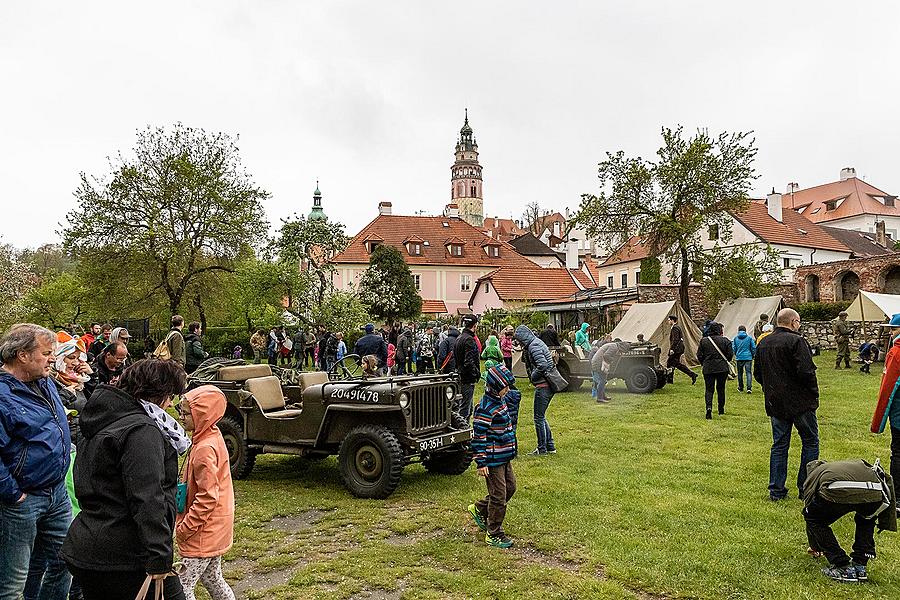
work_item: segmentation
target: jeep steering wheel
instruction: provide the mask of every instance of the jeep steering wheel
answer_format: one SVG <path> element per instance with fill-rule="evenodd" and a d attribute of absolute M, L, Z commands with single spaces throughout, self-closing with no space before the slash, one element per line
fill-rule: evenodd
<path fill-rule="evenodd" d="M 356 354 L 348 354 L 334 364 L 328 373 L 329 379 L 333 381 L 339 380 L 362 379 L 362 369 L 360 356 Z"/>

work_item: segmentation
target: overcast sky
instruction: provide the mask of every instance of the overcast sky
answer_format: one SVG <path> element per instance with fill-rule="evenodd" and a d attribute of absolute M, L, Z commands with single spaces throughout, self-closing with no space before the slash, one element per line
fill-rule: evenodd
<path fill-rule="evenodd" d="M 0 175 L 2 179 L 0 239 L 21 247 L 57 240 L 55 230 L 71 208 L 79 171 L 101 175 L 107 172 L 107 156 L 132 147 L 137 128 L 176 122 L 239 135 L 242 160 L 259 185 L 273 194 L 265 206 L 272 224 L 296 211 L 307 214 L 318 177 L 326 213 L 355 233 L 377 214 L 378 201 L 392 200 L 395 214 L 438 213 L 448 201 L 453 147 L 467 106 L 481 153 L 486 216 L 519 217 L 528 201 L 558 210 L 577 207 L 581 193 L 597 191 L 596 164 L 611 150 L 651 157 L 658 146 L 661 125 L 755 131 L 758 145 L 756 196 L 795 180 L 805 187 L 836 180 L 843 166 L 855 166 L 860 177 L 890 193 L 900 194 L 898 36 L 900 13 L 897 3 L 841 2 L 531 2 L 331 1 L 95 2 L 4 2 L 0 10 Z"/>

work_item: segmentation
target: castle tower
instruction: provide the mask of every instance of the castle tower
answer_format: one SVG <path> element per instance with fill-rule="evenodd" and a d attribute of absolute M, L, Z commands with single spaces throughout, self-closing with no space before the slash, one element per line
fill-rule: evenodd
<path fill-rule="evenodd" d="M 451 169 L 451 203 L 458 204 L 460 217 L 473 226 L 481 228 L 483 223 L 482 168 L 478 161 L 478 146 L 468 121 L 466 108 L 464 124 L 460 131 L 460 135 L 455 148 L 455 161 Z"/>
<path fill-rule="evenodd" d="M 322 208 L 322 195 L 319 189 L 318 182 L 317 180 L 317 186 L 313 195 L 313 204 L 312 209 L 307 218 L 309 221 L 318 220 L 328 220 Z"/>

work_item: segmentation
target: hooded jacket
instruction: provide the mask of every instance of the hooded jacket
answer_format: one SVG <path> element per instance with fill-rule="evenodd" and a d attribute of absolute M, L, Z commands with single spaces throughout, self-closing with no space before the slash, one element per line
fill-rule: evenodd
<path fill-rule="evenodd" d="M 514 382 L 514 377 L 504 368 L 495 367 L 488 370 L 486 374 L 485 393 L 474 411 L 472 448 L 474 453 L 474 459 L 478 467 L 494 467 L 509 463 L 517 454 L 517 444 L 513 421 L 506 400 L 498 395 L 501 390 Z"/>
<path fill-rule="evenodd" d="M 459 375 L 461 383 L 466 384 L 474 384 L 479 380 L 481 375 L 480 352 L 475 336 L 472 330 L 468 329 L 463 329 L 456 340 L 454 351 L 454 357 L 456 364 L 456 369 Z M 500 359 L 502 362 L 502 355 Z"/>
<path fill-rule="evenodd" d="M 5 370 L 0 370 L 0 503 L 12 505 L 17 502 L 23 493 L 41 493 L 64 480 L 69 465 L 71 441 L 64 408 L 54 382 L 48 377 L 40 378 L 35 382 L 43 394 L 38 394 L 27 385 Z"/>
<path fill-rule="evenodd" d="M 601 372 L 606 373 L 613 360 L 632 348 L 632 343 L 621 341 L 623 342 L 610 342 L 602 345 L 594 353 L 591 359 L 591 370 L 594 372 Z"/>
<path fill-rule="evenodd" d="M 191 449 L 187 461 L 184 478 L 187 484 L 186 511 L 178 516 L 176 522 L 176 536 L 180 555 L 193 558 L 203 558 L 221 556 L 232 547 L 235 504 L 228 452 L 221 434 L 216 424 L 225 414 L 226 400 L 222 392 L 214 386 L 204 385 L 188 392 L 183 399 L 188 403 L 194 424 Z"/>
<path fill-rule="evenodd" d="M 893 479 L 889 473 L 881 471 L 881 478 L 872 465 L 860 459 L 829 462 L 817 459 L 809 462 L 807 466 L 807 477 L 804 483 L 802 495 L 804 502 L 804 514 L 817 496 L 838 504 L 879 504 L 886 501 L 888 506 L 877 515 L 879 530 L 897 531 L 897 522 L 896 499 Z M 874 484 L 868 489 L 852 489 L 832 487 L 834 483 L 847 481 Z"/>
<path fill-rule="evenodd" d="M 589 323 L 582 323 L 580 329 L 576 332 L 575 339 L 575 344 L 580 347 L 586 352 L 590 352 L 591 348 L 589 339 L 588 335 Z"/>
<path fill-rule="evenodd" d="M 490 335 L 487 340 L 484 348 L 481 354 L 481 358 L 485 360 L 491 359 L 502 364 L 504 355 L 501 349 L 499 340 L 495 335 Z"/>
<path fill-rule="evenodd" d="M 870 429 L 873 433 L 883 433 L 888 418 L 892 427 L 900 429 L 900 336 L 896 336 L 893 341 L 885 358 L 884 369 L 878 399 L 877 406 L 887 406 L 886 411 L 882 416 L 877 410 L 873 417 Z"/>
<path fill-rule="evenodd" d="M 536 336 L 527 325 L 519 325 L 515 331 L 515 336 L 523 347 L 523 360 L 525 360 L 530 380 L 534 385 L 547 384 L 547 375 L 555 366 L 549 349 L 545 343 Z"/>
<path fill-rule="evenodd" d="M 411 329 L 407 327 L 402 330 L 397 341 L 395 359 L 399 362 L 406 361 L 412 357 L 413 339 Z"/>
<path fill-rule="evenodd" d="M 459 334 L 459 330 L 452 326 L 448 329 L 447 334 L 440 343 L 438 350 L 437 364 L 436 366 L 444 374 L 455 372 L 456 366 L 453 355 L 455 347 Z"/>
<path fill-rule="evenodd" d="M 173 533 L 176 513 L 175 496 L 178 473 L 178 458 L 174 447 L 168 443 L 154 421 L 144 410 L 139 401 L 123 391 L 108 385 L 99 385 L 80 415 L 80 427 L 83 438 L 78 446 L 74 472 L 74 483 L 81 510 L 73 522 L 60 552 L 67 563 L 82 569 L 100 571 L 136 571 L 154 574 L 169 571 L 173 562 Z"/>
<path fill-rule="evenodd" d="M 739 331 L 737 335 L 732 341 L 732 347 L 735 360 L 742 361 L 748 361 L 754 358 L 756 350 L 756 343 L 753 337 L 749 335 L 746 331 Z"/>

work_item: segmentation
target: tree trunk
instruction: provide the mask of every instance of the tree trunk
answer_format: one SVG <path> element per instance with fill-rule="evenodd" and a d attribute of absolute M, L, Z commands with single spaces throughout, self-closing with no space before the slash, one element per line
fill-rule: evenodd
<path fill-rule="evenodd" d="M 248 333 L 253 334 L 254 330 L 253 322 L 249 315 L 249 311 L 245 315 Z"/>
<path fill-rule="evenodd" d="M 194 299 L 194 304 L 197 308 L 199 313 L 199 318 L 202 330 L 206 332 L 207 326 L 207 320 L 204 308 L 202 302 L 200 294 L 197 294 Z"/>
<path fill-rule="evenodd" d="M 683 246 L 680 250 L 681 258 L 681 271 L 679 285 L 679 291 L 680 303 L 682 307 L 689 316 L 691 316 L 691 311 L 689 295 L 690 274 L 687 248 Z"/>

